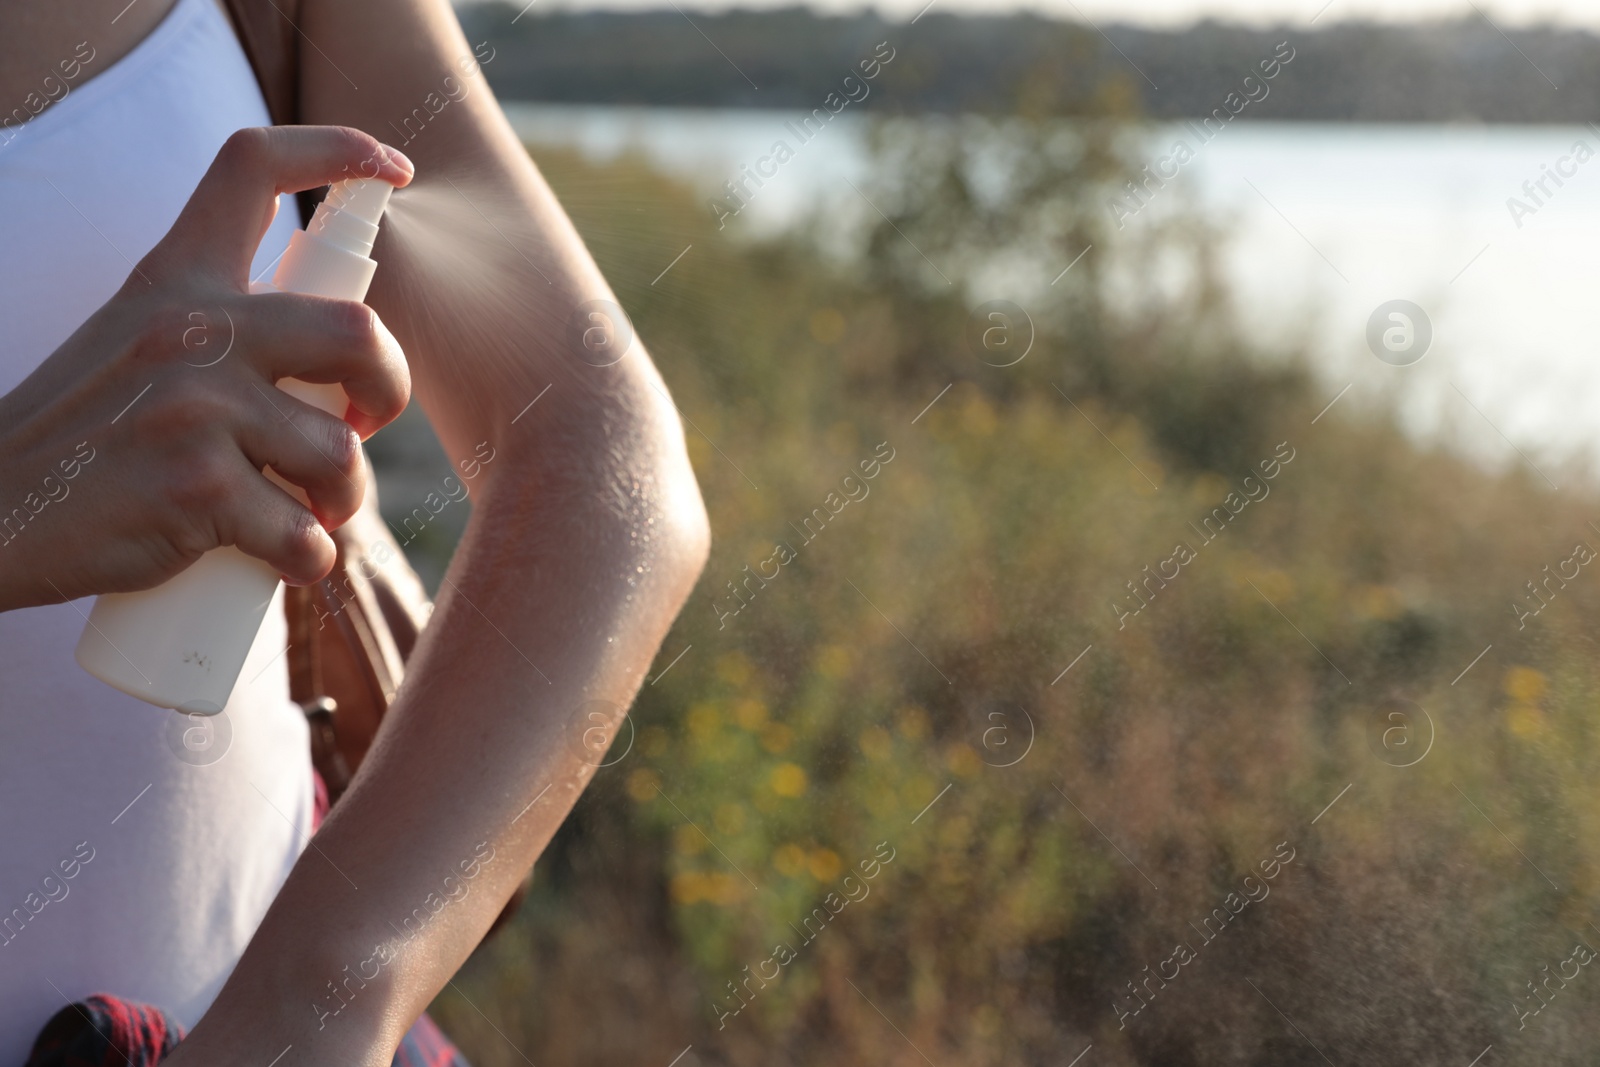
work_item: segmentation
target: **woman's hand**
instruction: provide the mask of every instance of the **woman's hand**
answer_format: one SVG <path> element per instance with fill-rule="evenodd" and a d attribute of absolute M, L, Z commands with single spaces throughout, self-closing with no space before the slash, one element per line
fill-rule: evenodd
<path fill-rule="evenodd" d="M 250 262 L 277 208 L 277 196 L 352 177 L 377 177 L 403 187 L 413 176 L 409 159 L 355 129 L 324 126 L 242 129 L 226 142 L 168 234 L 137 266 L 123 287 L 13 392 L 0 399 L 0 610 L 157 586 L 217 546 L 232 545 L 273 565 L 291 582 L 312 582 L 331 570 L 336 552 L 326 531 L 344 523 L 360 506 L 367 477 L 359 441 L 401 413 L 411 394 L 409 373 L 399 344 L 363 303 L 291 294 L 248 295 Z M 273 387 L 284 376 L 343 386 L 351 401 L 345 420 L 335 418 Z M 306 492 L 309 509 L 263 475 L 266 466 Z"/>

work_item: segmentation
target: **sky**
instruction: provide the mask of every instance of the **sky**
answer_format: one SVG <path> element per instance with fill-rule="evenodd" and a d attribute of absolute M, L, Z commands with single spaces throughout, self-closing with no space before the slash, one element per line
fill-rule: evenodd
<path fill-rule="evenodd" d="M 933 0 L 932 11 L 991 12 L 1030 10 L 1077 20 L 1133 22 L 1156 25 L 1184 25 L 1208 16 L 1233 21 L 1305 24 L 1359 18 L 1391 21 L 1483 15 L 1496 25 L 1516 26 L 1547 22 L 1600 29 L 1600 4 L 1592 0 Z M 879 0 L 868 6 L 859 0 L 808 0 L 811 7 L 832 12 L 857 10 L 871 5 L 893 17 L 913 18 L 928 5 L 928 0 Z M 535 0 L 535 8 L 608 9 L 663 8 L 669 0 Z M 791 6 L 798 0 L 673 0 L 685 10 L 714 10 L 732 7 L 759 8 Z"/>

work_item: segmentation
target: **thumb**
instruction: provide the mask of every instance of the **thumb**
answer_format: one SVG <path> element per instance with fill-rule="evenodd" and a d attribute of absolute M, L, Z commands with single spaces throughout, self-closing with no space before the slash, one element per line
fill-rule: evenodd
<path fill-rule="evenodd" d="M 356 129 L 334 126 L 281 126 L 241 128 L 226 141 L 170 230 L 151 253 L 151 260 L 180 269 L 197 268 L 213 271 L 246 290 L 250 262 L 275 213 L 278 194 L 304 191 L 349 178 L 381 178 L 400 188 L 410 181 L 415 168 L 403 154 Z"/>

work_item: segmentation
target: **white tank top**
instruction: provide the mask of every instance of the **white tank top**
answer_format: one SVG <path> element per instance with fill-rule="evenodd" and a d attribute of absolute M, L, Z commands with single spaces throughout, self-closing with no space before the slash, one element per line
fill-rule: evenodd
<path fill-rule="evenodd" d="M 40 1026 L 66 1001 L 101 991 L 153 1003 L 191 1027 L 215 997 L 284 880 L 311 829 L 312 789 L 306 724 L 288 695 L 281 592 L 224 713 L 215 720 L 190 720 L 116 692 L 79 669 L 72 655 L 91 601 L 0 613 L 0 1064 L 22 1063 Z M 136 262 L 164 235 L 229 133 L 271 120 L 232 26 L 212 0 L 179 0 L 153 33 L 115 64 L 84 63 L 67 96 L 22 126 L 0 130 L 0 393 L 10 392 L 122 284 Z M 286 197 L 255 261 L 255 278 L 282 252 L 298 219 L 293 200 Z M 98 491 L 92 459 L 52 507 L 73 507 L 73 497 Z"/>

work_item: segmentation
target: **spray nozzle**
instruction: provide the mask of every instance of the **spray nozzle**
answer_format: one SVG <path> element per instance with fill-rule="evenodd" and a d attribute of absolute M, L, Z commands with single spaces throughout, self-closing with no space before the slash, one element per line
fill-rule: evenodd
<path fill-rule="evenodd" d="M 394 187 L 382 179 L 349 179 L 332 184 L 328 195 L 316 209 L 308 228 L 308 232 L 353 254 L 365 257 L 370 255 L 378 230 L 378 222 L 385 210 Z"/>

